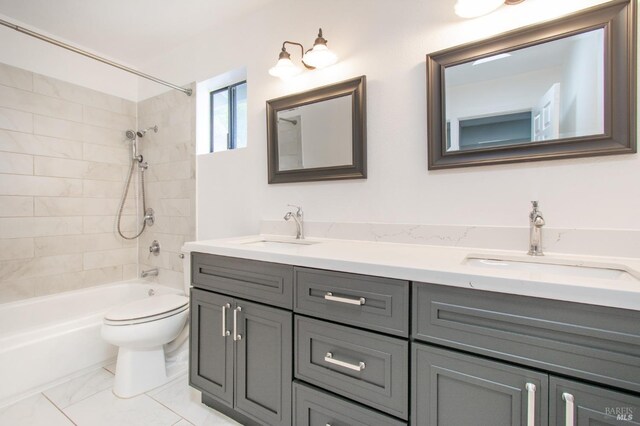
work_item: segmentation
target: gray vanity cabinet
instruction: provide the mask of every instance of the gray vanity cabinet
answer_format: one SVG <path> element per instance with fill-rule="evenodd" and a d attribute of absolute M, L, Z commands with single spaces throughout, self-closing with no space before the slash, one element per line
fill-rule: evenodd
<path fill-rule="evenodd" d="M 486 426 L 548 426 L 548 375 L 539 372 L 417 343 L 412 343 L 412 358 L 413 384 L 412 395 L 414 411 L 411 423 L 414 426 L 459 426 L 463 425 Z"/>
<path fill-rule="evenodd" d="M 291 424 L 291 397 L 292 375 L 291 369 L 292 335 L 292 312 L 241 300 L 194 288 L 191 293 L 190 384 L 204 393 L 210 403 L 215 400 L 216 407 L 224 411 L 218 404 L 228 407 L 243 416 L 240 420 L 246 424 L 265 424 L 277 426 L 287 426 Z"/>

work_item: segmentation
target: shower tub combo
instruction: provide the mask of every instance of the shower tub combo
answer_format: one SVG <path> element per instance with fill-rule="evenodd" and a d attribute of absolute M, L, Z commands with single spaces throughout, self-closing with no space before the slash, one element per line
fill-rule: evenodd
<path fill-rule="evenodd" d="M 118 348 L 104 341 L 100 333 L 105 313 L 116 306 L 155 295 L 170 294 L 183 294 L 178 289 L 152 284 L 142 280 L 131 280 L 48 296 L 38 297 L 0 305 L 0 407 L 79 375 L 91 369 L 107 365 L 115 360 Z"/>

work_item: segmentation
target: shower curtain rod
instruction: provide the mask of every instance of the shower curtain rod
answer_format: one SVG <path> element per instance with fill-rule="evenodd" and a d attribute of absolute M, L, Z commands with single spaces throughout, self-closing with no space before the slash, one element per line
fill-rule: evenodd
<path fill-rule="evenodd" d="M 136 75 L 140 77 L 144 78 L 180 91 L 189 96 L 192 96 L 192 89 L 188 88 L 184 88 L 128 67 L 70 45 L 44 35 L 30 30 L 7 21 L 0 19 L 0 24 L 33 37 L 55 45 L 79 54 Z"/>

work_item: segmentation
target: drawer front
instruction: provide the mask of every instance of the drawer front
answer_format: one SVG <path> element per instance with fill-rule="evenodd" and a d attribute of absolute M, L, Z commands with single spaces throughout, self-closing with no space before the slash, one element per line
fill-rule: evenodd
<path fill-rule="evenodd" d="M 584 425 L 608 425 L 627 426 L 640 425 L 640 397 L 622 393 L 561 378 L 551 377 L 550 382 L 550 426 L 563 426 L 567 424 Z"/>
<path fill-rule="evenodd" d="M 295 377 L 406 420 L 408 416 L 408 341 L 342 326 L 331 324 L 317 320 L 295 316 Z"/>
<path fill-rule="evenodd" d="M 192 279 L 194 286 L 243 298 L 285 308 L 292 309 L 293 301 L 293 267 L 285 265 L 199 253 L 192 253 Z"/>
<path fill-rule="evenodd" d="M 418 283 L 413 286 L 413 332 L 416 339 L 456 348 L 617 387 L 640 393 L 640 312 L 544 299 Z"/>
<path fill-rule="evenodd" d="M 361 275 L 302 268 L 295 268 L 295 300 L 294 311 L 322 318 L 328 318 L 343 323 L 401 336 L 408 337 L 409 329 L 409 319 L 407 314 L 409 306 L 409 283 L 405 281 L 365 276 Z"/>
<path fill-rule="evenodd" d="M 369 426 L 406 426 L 406 423 L 379 413 L 366 407 L 299 383 L 294 383 L 293 389 L 294 409 L 294 426 L 323 426 L 330 425 Z"/>

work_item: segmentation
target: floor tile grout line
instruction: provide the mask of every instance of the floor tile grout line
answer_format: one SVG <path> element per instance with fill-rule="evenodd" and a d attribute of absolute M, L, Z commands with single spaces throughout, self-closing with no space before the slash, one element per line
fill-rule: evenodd
<path fill-rule="evenodd" d="M 181 418 L 176 423 L 181 422 L 179 421 L 184 420 L 192 424 L 189 420 L 185 418 L 180 414 L 152 396 L 147 393 L 145 393 L 141 394 L 146 396 L 163 407 L 170 411 L 176 415 Z"/>
<path fill-rule="evenodd" d="M 63 410 L 48 397 L 42 391 L 41 395 L 48 401 L 60 412 L 74 425 L 77 425 Z"/>
<path fill-rule="evenodd" d="M 58 409 L 62 411 L 71 407 L 103 391 L 113 387 L 112 382 L 107 388 L 101 389 L 74 402 L 65 407 L 64 409 L 59 407 L 48 397 L 43 393 L 53 388 L 48 389 L 42 392 L 44 396 L 52 402 Z M 93 371 L 87 372 L 85 375 L 96 373 L 103 369 L 101 366 L 100 368 Z M 84 375 L 60 384 L 59 386 L 66 384 L 73 380 L 78 379 L 85 376 Z M 106 371 L 109 373 L 111 372 Z"/>

